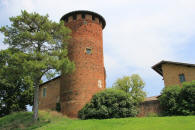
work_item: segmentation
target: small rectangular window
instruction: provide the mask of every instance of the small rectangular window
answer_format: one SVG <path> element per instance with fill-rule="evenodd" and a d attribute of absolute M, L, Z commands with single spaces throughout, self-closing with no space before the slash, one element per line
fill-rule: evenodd
<path fill-rule="evenodd" d="M 185 81 L 185 77 L 184 74 L 179 74 L 179 79 L 181 83 Z"/>
<path fill-rule="evenodd" d="M 92 53 L 92 49 L 90 48 L 86 48 L 85 52 L 88 54 L 91 54 Z"/>
<path fill-rule="evenodd" d="M 85 19 L 85 14 L 82 14 L 82 19 Z"/>
<path fill-rule="evenodd" d="M 77 16 L 75 15 L 73 15 L 73 20 L 76 20 Z"/>
<path fill-rule="evenodd" d="M 95 20 L 95 16 L 93 14 L 92 19 L 93 20 Z"/>
<path fill-rule="evenodd" d="M 47 96 L 46 95 L 46 88 L 43 88 L 43 97 Z"/>

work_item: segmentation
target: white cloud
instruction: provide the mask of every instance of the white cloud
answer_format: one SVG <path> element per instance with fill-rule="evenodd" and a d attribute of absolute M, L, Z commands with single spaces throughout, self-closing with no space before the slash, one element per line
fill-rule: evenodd
<path fill-rule="evenodd" d="M 165 10 L 155 12 L 149 11 L 147 14 L 147 10 L 141 9 L 139 11 L 143 12 L 143 15 L 135 16 L 137 15 L 130 15 L 126 17 L 119 20 L 113 20 L 118 22 L 112 22 L 116 25 L 110 25 L 109 32 L 108 36 L 110 41 L 108 42 L 112 44 L 112 50 L 115 50 L 115 53 L 121 57 L 130 64 L 134 64 L 137 66 L 146 66 L 144 65 L 150 66 L 161 59 L 175 59 L 174 51 L 182 46 L 179 45 L 185 45 L 189 38 L 195 34 L 195 25 L 193 24 L 195 21 L 195 7 L 193 12 L 187 10 L 185 9 L 189 7 L 184 6 L 184 7 L 179 4 L 174 3 L 174 4 Z"/>

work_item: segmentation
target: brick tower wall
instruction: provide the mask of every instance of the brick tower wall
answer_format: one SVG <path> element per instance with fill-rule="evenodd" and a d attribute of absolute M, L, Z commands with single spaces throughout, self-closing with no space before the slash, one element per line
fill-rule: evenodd
<path fill-rule="evenodd" d="M 72 31 L 72 38 L 69 44 L 69 56 L 70 60 L 74 61 L 76 69 L 72 74 L 62 76 L 61 81 L 60 95 L 61 109 L 62 113 L 70 117 L 76 117 L 79 110 L 88 102 L 89 102 L 93 95 L 101 90 L 105 89 L 106 79 L 105 73 L 103 53 L 103 46 L 102 29 L 103 27 L 101 19 L 95 15 L 85 12 L 78 12 L 73 15 L 67 16 L 66 19 L 62 19 L 65 21 L 65 26 L 69 27 Z M 87 49 L 92 51 L 89 55 L 87 52 Z"/>

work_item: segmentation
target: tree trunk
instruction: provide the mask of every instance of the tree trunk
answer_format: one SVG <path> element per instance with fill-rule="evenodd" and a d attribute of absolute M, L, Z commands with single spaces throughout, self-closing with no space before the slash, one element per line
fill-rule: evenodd
<path fill-rule="evenodd" d="M 33 119 L 35 123 L 38 119 L 38 111 L 39 97 L 39 85 L 36 85 L 34 91 L 34 98 L 33 111 Z"/>

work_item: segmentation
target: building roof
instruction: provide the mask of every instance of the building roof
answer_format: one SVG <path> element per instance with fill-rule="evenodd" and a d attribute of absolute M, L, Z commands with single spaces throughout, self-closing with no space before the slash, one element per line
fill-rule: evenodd
<path fill-rule="evenodd" d="M 162 68 L 162 64 L 172 64 L 185 66 L 190 67 L 195 67 L 195 64 L 183 63 L 179 62 L 167 61 L 161 60 L 163 61 L 161 61 L 153 66 L 152 65 L 152 69 L 156 71 L 156 72 L 162 76 L 163 76 Z"/>
<path fill-rule="evenodd" d="M 41 84 L 40 84 L 39 88 L 40 87 L 48 83 L 57 79 L 61 77 L 62 76 L 58 76 L 54 78 L 45 82 Z"/>
<path fill-rule="evenodd" d="M 63 16 L 62 16 L 60 20 L 64 20 L 68 18 L 70 16 L 78 14 L 89 14 L 94 16 L 98 18 L 100 18 L 98 19 L 102 22 L 102 26 L 103 30 L 106 25 L 106 22 L 104 18 L 104 17 L 97 13 L 91 11 L 85 10 L 76 10 L 78 11 L 73 11 L 68 13 Z"/>
<path fill-rule="evenodd" d="M 151 101 L 158 100 L 158 97 L 161 95 L 157 96 L 147 97 L 144 99 L 144 103 L 146 101 Z"/>

